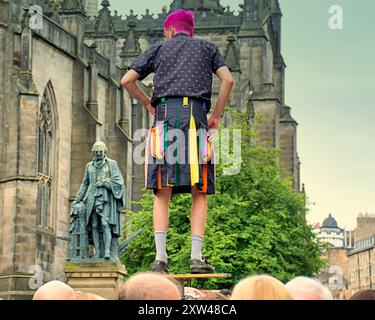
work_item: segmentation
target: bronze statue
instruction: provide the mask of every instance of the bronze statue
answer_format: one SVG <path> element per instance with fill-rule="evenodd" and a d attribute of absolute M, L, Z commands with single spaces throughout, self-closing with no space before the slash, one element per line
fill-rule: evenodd
<path fill-rule="evenodd" d="M 86 165 L 83 181 L 73 204 L 70 229 L 71 238 L 70 255 L 70 259 L 86 259 L 88 256 L 88 242 L 93 243 L 95 250 L 95 254 L 88 259 L 110 259 L 115 261 L 119 261 L 118 239 L 121 235 L 121 229 L 120 212 L 125 206 L 125 189 L 123 177 L 116 161 L 106 157 L 107 149 L 106 145 L 102 142 L 96 142 L 93 146 L 92 151 L 94 156 L 93 160 Z M 79 214 L 84 206 L 84 214 Z M 87 249 L 83 248 L 87 242 Z"/>

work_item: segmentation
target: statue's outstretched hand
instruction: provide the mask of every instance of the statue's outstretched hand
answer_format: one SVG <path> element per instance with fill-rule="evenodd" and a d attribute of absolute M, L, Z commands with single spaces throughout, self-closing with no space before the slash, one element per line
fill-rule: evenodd
<path fill-rule="evenodd" d="M 109 180 L 107 179 L 105 179 L 102 183 L 102 185 L 108 189 L 111 189 L 111 185 Z"/>
<path fill-rule="evenodd" d="M 107 189 L 111 189 L 111 186 L 109 182 L 105 182 L 104 184 Z"/>

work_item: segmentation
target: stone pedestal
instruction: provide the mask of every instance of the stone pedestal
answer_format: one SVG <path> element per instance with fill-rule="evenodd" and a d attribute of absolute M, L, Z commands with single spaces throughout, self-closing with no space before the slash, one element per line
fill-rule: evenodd
<path fill-rule="evenodd" d="M 95 261 L 91 262 L 88 261 L 84 262 L 67 262 L 64 269 L 67 279 L 67 283 L 75 290 L 85 292 L 93 293 L 101 296 L 107 299 L 113 300 L 117 300 L 119 291 L 124 281 L 126 275 L 126 271 L 123 265 L 117 262 Z"/>

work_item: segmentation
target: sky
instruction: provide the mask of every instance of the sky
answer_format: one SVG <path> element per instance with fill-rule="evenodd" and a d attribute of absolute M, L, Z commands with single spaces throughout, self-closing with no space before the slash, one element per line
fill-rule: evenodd
<path fill-rule="evenodd" d="M 336 219 L 340 227 L 355 229 L 358 213 L 375 213 L 375 124 L 375 101 L 373 96 L 375 84 L 375 43 L 374 39 L 375 23 L 374 15 L 375 7 L 375 0 L 279 0 L 283 14 L 282 35 L 282 54 L 286 63 L 285 103 L 292 107 L 292 115 L 298 123 L 297 148 L 301 163 L 301 182 L 305 184 L 306 193 L 308 197 L 310 211 L 307 217 L 309 223 L 321 222 L 330 212 Z M 117 10 L 119 15 L 128 15 L 130 9 L 141 16 L 148 7 L 151 13 L 160 13 L 163 5 L 169 5 L 172 0 L 138 0 L 134 2 L 118 0 L 110 0 L 112 10 Z M 333 5 L 339 5 L 343 10 L 343 28 L 339 30 L 331 30 L 328 22 L 331 16 L 328 9 Z M 221 5 L 230 6 L 231 10 L 238 11 L 240 0 L 220 0 Z"/>

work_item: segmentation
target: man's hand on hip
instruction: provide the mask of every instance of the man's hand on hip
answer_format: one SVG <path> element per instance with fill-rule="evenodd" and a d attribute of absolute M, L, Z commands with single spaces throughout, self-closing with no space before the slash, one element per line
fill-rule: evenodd
<path fill-rule="evenodd" d="M 150 101 L 146 106 L 145 104 L 145 107 L 148 111 L 149 112 L 154 116 L 156 115 L 156 110 L 155 108 L 151 103 Z"/>
<path fill-rule="evenodd" d="M 215 134 L 219 126 L 220 122 L 220 118 L 219 118 L 213 114 L 209 117 L 208 122 L 208 126 L 212 134 Z"/>

